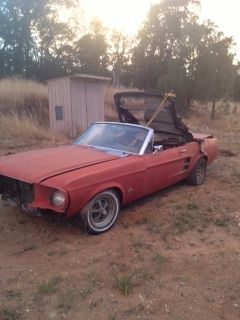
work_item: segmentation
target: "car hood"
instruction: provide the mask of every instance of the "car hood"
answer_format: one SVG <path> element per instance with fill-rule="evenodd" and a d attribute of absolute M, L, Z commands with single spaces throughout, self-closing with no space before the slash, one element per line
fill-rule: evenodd
<path fill-rule="evenodd" d="M 0 175 L 6 176 L 31 183 L 38 183 L 51 177 L 74 170 L 93 165 L 102 162 L 110 161 L 119 158 L 118 156 L 106 153 L 105 151 L 98 150 L 88 147 L 74 145 L 66 146 L 30 151 L 6 156 L 0 158 Z"/>

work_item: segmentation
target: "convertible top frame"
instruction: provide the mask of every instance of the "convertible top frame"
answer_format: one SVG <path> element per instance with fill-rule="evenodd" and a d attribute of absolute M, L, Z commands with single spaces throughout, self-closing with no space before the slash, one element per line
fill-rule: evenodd
<path fill-rule="evenodd" d="M 144 92 L 119 92 L 114 95 L 114 101 L 120 122 L 145 125 L 146 126 L 154 113 L 157 109 L 164 98 L 164 96 L 159 94 Z M 176 104 L 175 100 L 173 96 L 168 96 L 166 102 L 161 111 L 157 116 L 151 123 L 149 127 L 153 128 L 155 134 L 167 134 L 173 137 L 181 137 L 183 143 L 193 141 L 193 137 L 187 126 L 183 122 L 177 115 L 176 110 Z M 152 104 L 155 99 L 154 105 L 148 106 L 147 104 L 147 100 L 151 101 Z M 139 116 L 141 112 L 143 113 L 141 119 Z M 140 101 L 136 103 L 137 99 Z"/>

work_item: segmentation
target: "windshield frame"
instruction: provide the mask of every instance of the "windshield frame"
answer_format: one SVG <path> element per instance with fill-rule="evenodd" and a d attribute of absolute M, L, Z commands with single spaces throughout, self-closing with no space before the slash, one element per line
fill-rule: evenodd
<path fill-rule="evenodd" d="M 100 150 L 109 151 L 118 152 L 126 154 L 139 155 L 143 155 L 145 152 L 147 147 L 151 141 L 153 137 L 154 133 L 154 130 L 148 127 L 147 127 L 140 125 L 132 124 L 128 123 L 116 122 L 93 122 L 74 142 L 73 144 L 80 146 L 92 147 Z M 83 137 L 90 131 L 92 126 L 96 124 L 111 124 L 124 126 L 128 126 L 142 128 L 148 131 L 140 149 L 138 153 L 131 152 L 122 150 L 105 147 L 98 146 L 94 145 L 83 144 L 79 144 L 78 141 Z"/>

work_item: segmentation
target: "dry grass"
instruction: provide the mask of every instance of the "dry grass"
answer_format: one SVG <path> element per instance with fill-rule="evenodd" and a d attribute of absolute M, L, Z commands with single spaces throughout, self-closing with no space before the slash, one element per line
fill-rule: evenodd
<path fill-rule="evenodd" d="M 7 112 L 12 111 L 25 110 L 26 107 L 38 106 L 42 104 L 48 104 L 48 95 L 47 86 L 34 81 L 17 78 L 7 78 L 0 81 L 0 106 L 1 110 Z"/>
<path fill-rule="evenodd" d="M 11 149 L 16 143 L 31 144 L 37 141 L 48 141 L 52 143 L 61 142 L 66 142 L 67 140 L 65 136 L 52 132 L 48 127 L 49 123 L 48 106 L 48 95 L 46 86 L 37 82 L 15 78 L 0 79 L 0 134 L 1 136 L 0 145 Z M 189 119 L 184 120 L 189 126 L 192 131 L 197 132 L 212 133 L 219 138 L 220 147 L 224 149 L 229 149 L 234 152 L 240 153 L 240 104 L 234 102 L 224 101 L 218 101 L 216 104 L 216 120 L 211 121 L 210 117 L 211 113 L 211 104 L 195 102 L 191 107 L 191 111 L 189 115 Z M 117 88 L 109 87 L 106 92 L 105 99 L 105 120 L 110 121 L 116 121 L 118 118 L 114 104 L 113 97 L 116 92 L 123 91 L 135 91 L 138 89 L 130 88 Z"/>
<path fill-rule="evenodd" d="M 28 116 L 24 116 L 20 117 L 15 114 L 11 115 L 2 115 L 0 118 L 0 133 L 1 139 L 0 143 L 8 146 L 14 145 L 16 142 L 21 141 L 25 143 L 30 143 L 37 140 L 40 141 L 40 140 L 56 142 L 66 142 L 67 138 L 63 135 L 55 133 L 49 129 L 45 127 L 40 125 L 32 118 Z"/>
<path fill-rule="evenodd" d="M 240 104 L 236 102 L 226 101 L 218 101 L 216 104 L 216 118 L 213 120 L 211 120 L 211 103 L 202 103 L 196 102 L 191 106 L 191 110 L 188 119 L 184 119 L 184 121 L 189 127 L 192 132 L 196 132 L 213 134 L 218 140 L 220 150 L 232 152 L 232 153 L 237 155 L 240 154 Z"/>
<path fill-rule="evenodd" d="M 189 123 L 192 127 L 196 127 L 198 130 L 206 132 L 210 130 L 232 131 L 239 132 L 240 130 L 240 104 L 236 102 L 226 101 L 220 101 L 216 102 L 216 115 L 213 121 L 211 119 L 211 103 L 200 103 L 195 101 L 191 107 L 189 118 Z"/>
<path fill-rule="evenodd" d="M 44 85 L 34 81 L 17 78 L 8 78 L 0 80 L 0 134 L 1 138 L 0 142 L 0 146 L 6 149 L 21 145 L 31 145 L 41 141 L 47 141 L 53 144 L 59 142 L 66 142 L 67 138 L 63 135 L 55 133 L 48 128 L 49 121 L 48 108 L 48 94 L 47 87 Z"/>

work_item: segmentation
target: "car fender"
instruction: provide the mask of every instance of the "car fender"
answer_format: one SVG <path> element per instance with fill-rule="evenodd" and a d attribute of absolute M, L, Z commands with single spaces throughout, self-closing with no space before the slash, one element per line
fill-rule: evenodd
<path fill-rule="evenodd" d="M 200 142 L 201 151 L 204 157 L 205 155 L 207 162 L 208 165 L 212 163 L 217 156 L 219 151 L 218 146 L 218 142 L 216 138 L 207 138 Z"/>
<path fill-rule="evenodd" d="M 79 192 L 76 192 L 71 194 L 71 203 L 66 213 L 66 217 L 70 217 L 76 214 L 82 210 L 87 204 L 92 199 L 98 194 L 104 191 L 111 189 L 115 189 L 119 194 L 119 196 L 120 204 L 124 204 L 126 196 L 126 193 L 122 185 L 116 182 L 116 183 L 111 182 L 107 182 L 96 186 L 93 189 L 91 186 L 91 189 L 87 190 L 86 189 L 82 190 L 85 193 L 81 194 L 80 193 L 81 201 L 77 193 Z M 77 210 L 76 212 L 76 208 L 78 208 Z"/>

